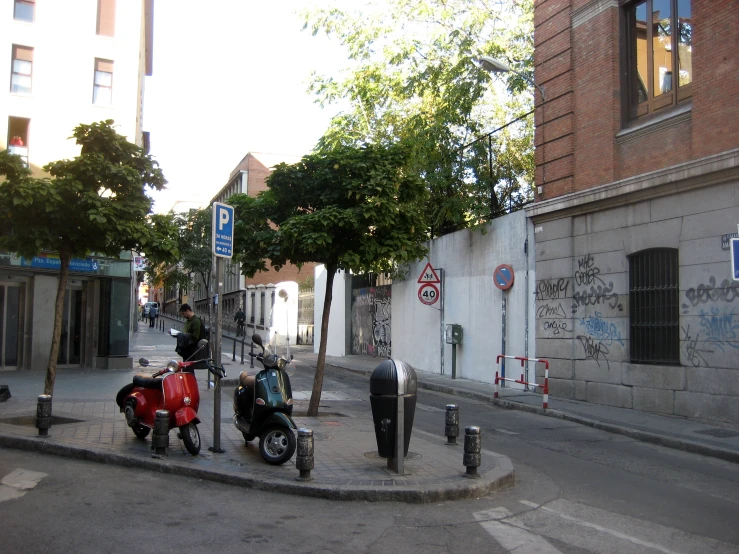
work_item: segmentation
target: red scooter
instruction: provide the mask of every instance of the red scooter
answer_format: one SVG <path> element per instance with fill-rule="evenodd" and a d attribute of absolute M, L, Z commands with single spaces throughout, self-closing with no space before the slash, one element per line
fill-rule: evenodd
<path fill-rule="evenodd" d="M 171 360 L 166 367 L 150 376 L 146 374 L 134 375 L 132 383 L 123 387 L 116 396 L 116 403 L 125 415 L 127 424 L 138 438 L 144 439 L 154 427 L 156 410 L 168 410 L 170 415 L 169 429 L 176 427 L 180 430 L 177 437 L 181 438 L 188 452 L 193 455 L 197 455 L 201 447 L 200 435 L 196 425 L 201 422 L 197 416 L 200 396 L 193 366 L 205 360 L 185 361 Z M 208 370 L 221 378 L 227 376 L 222 367 L 216 367 L 207 359 Z M 208 351 L 208 342 L 203 338 L 198 344 L 198 349 L 191 358 Z M 149 361 L 142 357 L 138 363 L 144 367 L 149 366 Z"/>

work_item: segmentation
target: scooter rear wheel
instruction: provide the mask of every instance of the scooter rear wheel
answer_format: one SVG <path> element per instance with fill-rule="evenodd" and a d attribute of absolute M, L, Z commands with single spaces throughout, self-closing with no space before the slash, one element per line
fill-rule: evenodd
<path fill-rule="evenodd" d="M 193 455 L 197 455 L 199 453 L 201 446 L 201 442 L 199 432 L 197 425 L 193 422 L 192 422 L 179 428 L 181 437 L 188 452 Z"/>
<path fill-rule="evenodd" d="M 150 428 L 140 424 L 136 423 L 131 427 L 136 436 L 140 439 L 144 439 L 148 436 L 150 432 Z"/>
<path fill-rule="evenodd" d="M 261 435 L 259 445 L 260 454 L 267 463 L 274 465 L 280 465 L 288 461 L 293 455 L 296 449 L 297 442 L 294 433 L 288 428 L 281 425 L 271 425 L 266 428 Z"/>

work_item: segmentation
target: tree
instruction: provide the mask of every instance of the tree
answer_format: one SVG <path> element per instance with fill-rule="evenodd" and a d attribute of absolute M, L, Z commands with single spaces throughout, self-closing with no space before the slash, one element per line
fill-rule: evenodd
<path fill-rule="evenodd" d="M 138 146 L 128 141 L 114 130 L 112 119 L 103 122 L 79 125 L 73 132 L 73 137 L 81 148 L 80 155 L 73 159 L 53 162 L 43 168 L 51 177 L 34 178 L 18 157 L 6 151 L 0 153 L 0 174 L 6 178 L 0 185 L 0 220 L 9 222 L 11 232 L 0 235 L 0 248 L 31 258 L 43 250 L 58 252 L 61 265 L 56 301 L 52 340 L 44 388 L 44 394 L 53 394 L 57 359 L 62 325 L 62 310 L 70 262 L 73 257 L 83 257 L 91 253 L 118 257 L 124 250 L 144 250 L 175 259 L 176 247 L 161 219 L 148 219 L 153 201 L 146 195 L 146 188 L 161 190 L 166 181 L 157 163 Z"/>
<path fill-rule="evenodd" d="M 208 312 L 210 316 L 210 282 L 213 259 L 211 242 L 212 206 L 198 210 L 192 209 L 185 213 L 176 214 L 171 212 L 162 216 L 174 231 L 179 257 L 175 264 L 166 258 L 160 259 L 147 253 L 148 266 L 146 274 L 149 281 L 153 283 L 161 282 L 168 287 L 175 285 L 193 290 L 199 285 L 193 277 L 198 276 L 203 284 L 207 299 Z"/>
<path fill-rule="evenodd" d="M 464 146 L 532 108 L 532 99 L 526 92 L 528 82 L 511 72 L 507 83 L 512 96 L 502 94 L 493 76 L 475 66 L 475 60 L 484 55 L 508 61 L 513 68 L 531 78 L 533 65 L 533 0 L 492 1 L 488 0 L 377 0 L 359 5 L 335 1 L 332 6 L 304 12 L 305 26 L 315 34 L 325 34 L 346 49 L 351 65 L 341 78 L 313 75 L 311 88 L 321 105 L 337 103 L 348 108 L 335 117 L 329 129 L 319 143 L 318 149 L 341 144 L 382 143 L 389 140 L 413 140 L 415 168 L 424 179 L 429 190 L 424 211 L 430 236 L 442 235 L 501 215 L 514 196 L 508 190 L 517 187 L 519 204 L 530 199 L 533 182 L 533 118 L 529 117 L 497 134 L 468 148 Z M 489 150 L 493 150 L 494 162 L 489 164 Z"/>
<path fill-rule="evenodd" d="M 334 274 L 339 270 L 359 272 L 376 272 L 391 271 L 397 265 L 416 260 L 425 255 L 427 249 L 421 244 L 425 237 L 421 208 L 425 193 L 423 182 L 418 175 L 408 169 L 410 158 L 409 148 L 398 145 L 386 146 L 367 145 L 359 147 L 342 146 L 303 157 L 301 161 L 293 165 L 279 164 L 267 180 L 268 190 L 255 199 L 242 194 L 232 196 L 229 200 L 235 209 L 235 257 L 242 266 L 242 272 L 249 276 L 267 268 L 267 261 L 277 270 L 288 262 L 300 266 L 306 262 L 324 263 L 327 273 L 327 280 L 321 324 L 321 337 L 315 377 L 308 412 L 309 417 L 317 415 L 321 396 Z"/>

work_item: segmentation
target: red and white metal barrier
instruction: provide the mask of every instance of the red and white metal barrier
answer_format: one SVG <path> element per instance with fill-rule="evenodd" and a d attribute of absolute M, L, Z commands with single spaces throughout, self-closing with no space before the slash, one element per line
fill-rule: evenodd
<path fill-rule="evenodd" d="M 496 359 L 496 364 L 500 364 L 500 359 L 513 359 L 521 361 L 521 367 L 524 367 L 525 362 L 541 363 L 545 365 L 544 378 L 544 384 L 540 385 L 535 382 L 529 382 L 525 381 L 523 373 L 521 375 L 520 380 L 513 379 L 504 377 L 500 377 L 498 371 L 496 371 L 495 382 L 495 387 L 494 397 L 498 398 L 499 385 L 502 381 L 504 387 L 506 381 L 542 389 L 543 397 L 543 409 L 548 409 L 548 372 L 549 364 L 548 360 L 542 359 L 529 358 L 518 356 L 498 355 Z"/>

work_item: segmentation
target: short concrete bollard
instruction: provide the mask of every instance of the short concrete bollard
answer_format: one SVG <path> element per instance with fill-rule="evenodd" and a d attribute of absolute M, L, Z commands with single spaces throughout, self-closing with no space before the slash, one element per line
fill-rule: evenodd
<path fill-rule="evenodd" d="M 471 477 L 480 477 L 476 469 L 481 465 L 481 439 L 480 428 L 476 426 L 470 426 L 465 428 L 464 450 L 463 463 L 466 467 L 466 476 Z"/>
<path fill-rule="evenodd" d="M 300 471 L 300 475 L 295 479 L 299 481 L 312 481 L 311 471 L 314 467 L 314 443 L 313 432 L 311 429 L 301 428 L 298 431 L 297 445 L 296 468 Z"/>
<path fill-rule="evenodd" d="M 445 434 L 447 438 L 446 445 L 457 445 L 457 438 L 459 434 L 459 406 L 452 404 L 446 405 L 445 426 Z"/>
<path fill-rule="evenodd" d="M 38 395 L 37 407 L 36 426 L 39 436 L 48 436 L 48 431 L 51 426 L 52 414 L 52 395 Z"/>
<path fill-rule="evenodd" d="M 155 452 L 156 455 L 166 455 L 169 444 L 169 410 L 157 410 L 155 414 L 154 432 L 152 439 L 152 448 Z"/>

